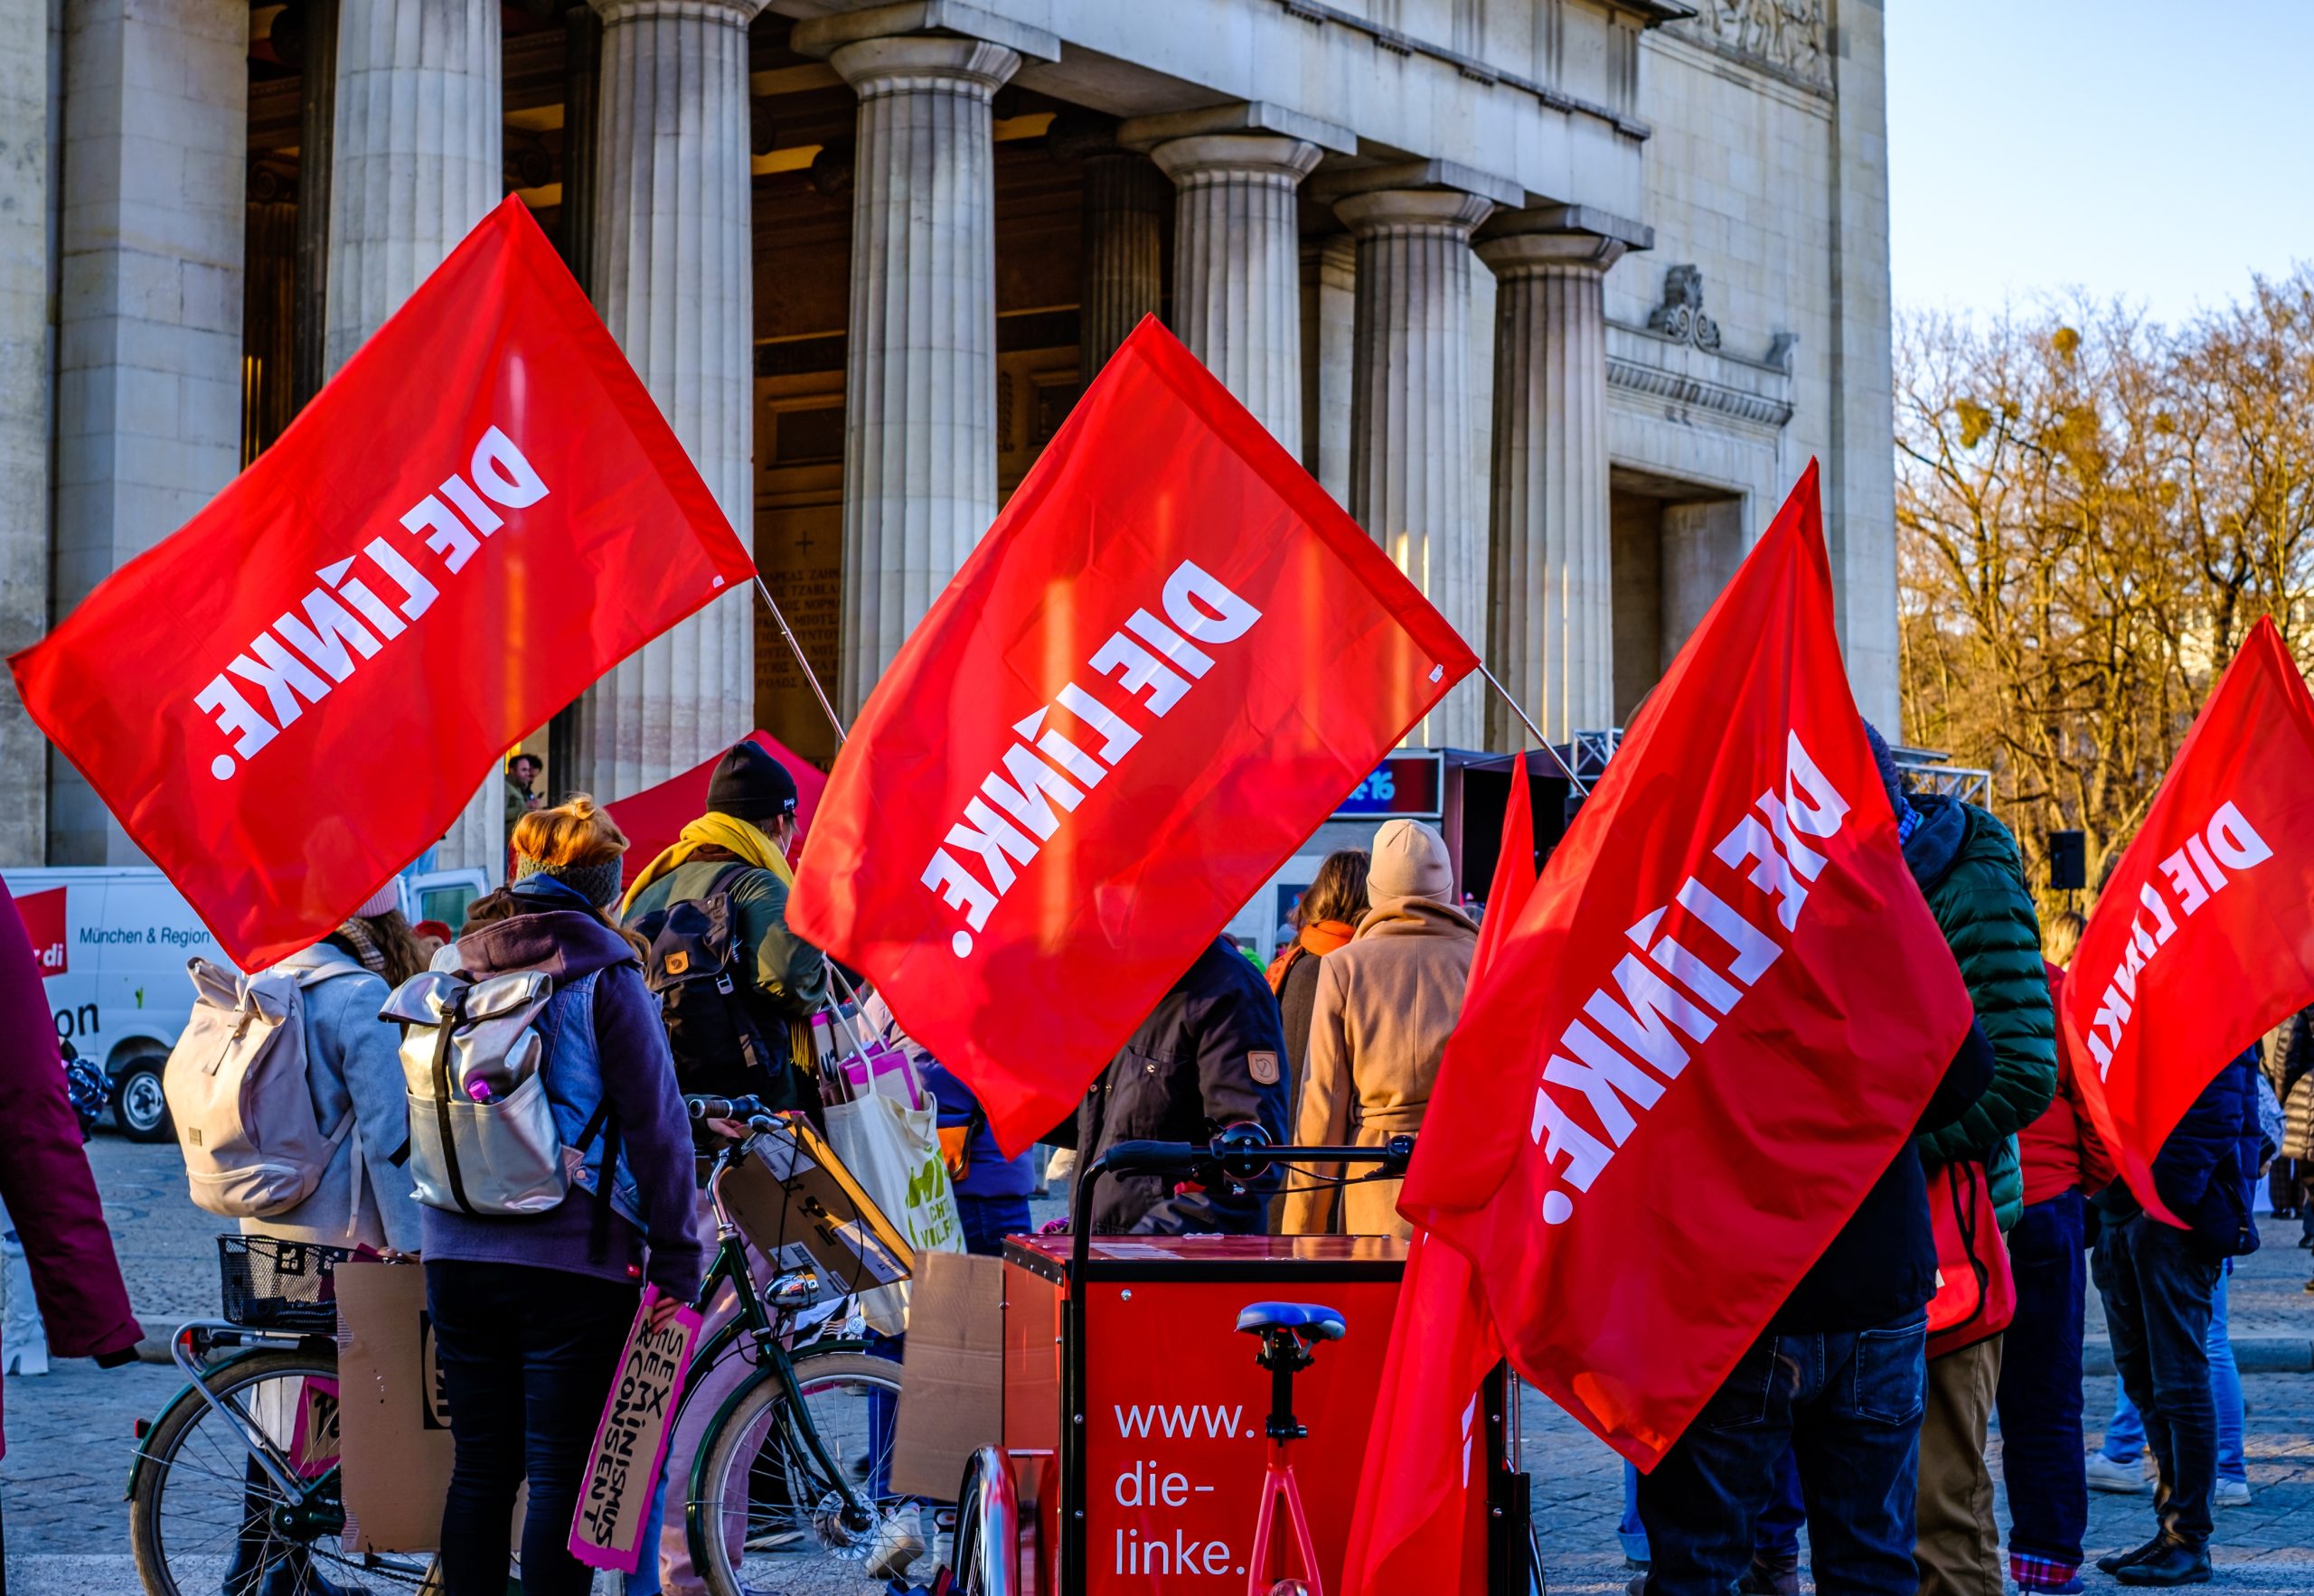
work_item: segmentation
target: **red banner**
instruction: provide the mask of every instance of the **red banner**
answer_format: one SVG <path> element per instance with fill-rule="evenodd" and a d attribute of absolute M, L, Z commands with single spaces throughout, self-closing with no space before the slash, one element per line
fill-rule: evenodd
<path fill-rule="evenodd" d="M 1484 1580 L 1482 1535 L 1473 1534 L 1469 1516 L 1482 1501 L 1486 1455 L 1487 1437 L 1479 1405 L 1484 1378 L 1503 1356 L 1500 1343 L 1470 1259 L 1417 1228 L 1407 1258 L 1359 1484 L 1344 1569 L 1345 1596 L 1389 1596 L 1434 1582 L 1440 1571 L 1462 1565 L 1464 1574 L 1451 1588 L 1475 1591 Z M 1509 935 L 1536 884 L 1531 793 L 1524 756 L 1515 762 L 1499 853 L 1472 968 L 1474 984 Z"/>
<path fill-rule="evenodd" d="M 2137 836 L 2109 874 L 2063 984 L 2062 1016 L 2085 1102 L 2123 1177 L 2149 1213 L 2178 1223 L 2156 1197 L 2149 1165 L 2169 1133 L 2216 1072 L 2279 1020 L 2314 999 L 2314 700 L 2272 619 L 2260 619 L 2192 727 Z"/>
<path fill-rule="evenodd" d="M 725 755 L 720 751 L 692 769 L 644 790 L 607 804 L 606 810 L 628 839 L 627 872 L 630 880 L 640 867 L 676 842 L 682 829 L 706 812 L 708 787 L 714 769 Z M 792 860 L 810 826 L 827 781 L 826 774 L 759 729 L 748 737 L 778 762 L 795 781 L 798 791 L 796 815 L 797 839 L 788 850 Z"/>
<path fill-rule="evenodd" d="M 182 530 L 107 579 L 44 641 L 10 661 L 26 708 L 243 968 L 260 968 L 324 935 L 375 887 L 442 835 L 511 745 L 570 701 L 617 660 L 753 575 L 749 558 L 617 346 L 521 202 L 512 198 L 477 226 L 267 452 Z"/>
<path fill-rule="evenodd" d="M 881 680 L 837 762 L 788 911 L 798 934 L 871 975 L 908 1033 L 973 1085 L 1006 1149 L 1016 1151 L 1067 1117 L 1105 1062 L 1198 953 L 1389 748 L 1475 662 L 1468 648 L 1373 542 L 1198 361 L 1151 317 L 1121 347 Z"/>
<path fill-rule="evenodd" d="M 1400 1207 L 1472 1258 L 1510 1359 L 1531 1381 L 1627 1457 L 1651 1469 L 1713 1393 L 1908 1138 L 1971 1020 L 1959 972 L 1905 864 L 1839 652 L 1813 465 L 1641 711 L 1508 937 L 1474 984 L 1444 1063 Z"/>

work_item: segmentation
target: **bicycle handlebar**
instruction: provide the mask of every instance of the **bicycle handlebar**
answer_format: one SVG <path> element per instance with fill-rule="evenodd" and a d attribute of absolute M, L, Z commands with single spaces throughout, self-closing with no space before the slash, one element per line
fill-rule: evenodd
<path fill-rule="evenodd" d="M 1246 1178 L 1279 1163 L 1375 1164 L 1383 1177 L 1404 1174 L 1416 1141 L 1412 1135 L 1397 1135 L 1381 1146 L 1314 1145 L 1274 1145 L 1242 1131 L 1225 1131 L 1206 1144 L 1150 1141 L 1121 1141 L 1104 1151 L 1086 1171 L 1154 1173 L 1190 1171 L 1211 1164 L 1232 1175 Z"/>
<path fill-rule="evenodd" d="M 778 1129 L 779 1120 L 757 1098 L 751 1096 L 730 1098 L 708 1095 L 684 1094 L 683 1099 L 692 1122 L 723 1122 L 741 1123 L 753 1131 L 769 1131 Z"/>

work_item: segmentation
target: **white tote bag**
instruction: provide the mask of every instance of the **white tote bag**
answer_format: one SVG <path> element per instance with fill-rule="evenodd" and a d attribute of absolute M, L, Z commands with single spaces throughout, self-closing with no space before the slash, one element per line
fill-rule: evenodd
<path fill-rule="evenodd" d="M 886 1095 L 872 1094 L 826 1108 L 827 1141 L 836 1156 L 916 1251 L 962 1252 L 964 1247 L 961 1217 L 936 1132 L 935 1108 L 909 1110 Z M 859 1301 L 864 1319 L 880 1335 L 900 1335 L 906 1328 L 910 1284 L 902 1282 L 865 1293 Z"/>

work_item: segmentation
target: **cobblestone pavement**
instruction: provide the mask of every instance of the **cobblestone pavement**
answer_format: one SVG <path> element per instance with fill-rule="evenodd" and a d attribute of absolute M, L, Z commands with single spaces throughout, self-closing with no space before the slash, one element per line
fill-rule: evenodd
<path fill-rule="evenodd" d="M 136 1420 L 155 1414 L 180 1385 L 174 1369 L 147 1363 L 108 1372 L 71 1360 L 43 1378 L 8 1378 L 5 1390 L 8 1454 L 0 1463 L 10 1596 L 130 1596 L 138 1589 L 127 1554 L 124 1489 Z M 2314 1591 L 2314 1373 L 2250 1373 L 2245 1377 L 2252 1505 L 2219 1512 L 2215 1549 L 2219 1576 L 2211 1591 Z M 101 1134 L 89 1147 L 138 1315 L 155 1337 L 182 1319 L 215 1312 L 214 1220 L 189 1206 L 174 1148 L 137 1146 Z M 1527 1467 L 1536 1479 L 1535 1512 L 1553 1592 L 1619 1596 L 1627 1577 L 1614 1533 L 1621 1500 L 1620 1462 L 1546 1400 L 1529 1392 L 1524 1404 Z M 2235 1339 L 2304 1340 L 2314 1332 L 2314 1299 L 2301 1290 L 2310 1261 L 2294 1247 L 2298 1226 L 2268 1221 L 2265 1247 L 2235 1276 L 2231 1288 Z M 2140 1542 L 2150 1530 L 2149 1499 L 2091 1493 L 2091 1554 Z M 2111 1377 L 2091 1377 L 2084 1391 L 2093 1432 L 2115 1398 Z M 2118 1589 L 2093 1573 L 2091 1589 Z"/>

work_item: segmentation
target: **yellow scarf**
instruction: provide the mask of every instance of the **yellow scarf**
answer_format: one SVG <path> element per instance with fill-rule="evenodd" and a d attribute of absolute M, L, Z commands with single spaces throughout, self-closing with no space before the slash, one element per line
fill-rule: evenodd
<path fill-rule="evenodd" d="M 684 864 L 702 847 L 719 846 L 750 864 L 771 871 L 783 884 L 792 887 L 795 877 L 785 859 L 765 833 L 748 821 L 712 812 L 684 826 L 676 843 L 660 853 L 634 878 L 620 905 L 620 917 L 624 919 L 644 887 Z"/>

